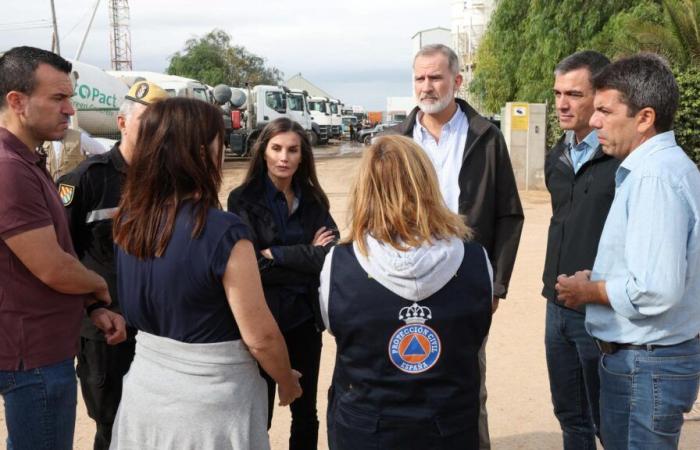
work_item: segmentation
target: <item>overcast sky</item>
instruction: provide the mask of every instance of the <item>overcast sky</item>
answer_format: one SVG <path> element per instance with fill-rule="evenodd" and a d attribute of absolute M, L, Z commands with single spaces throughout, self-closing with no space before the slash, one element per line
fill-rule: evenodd
<path fill-rule="evenodd" d="M 187 39 L 202 35 L 215 28 L 220 28 L 232 35 L 234 42 L 267 59 L 267 63 L 283 71 L 285 80 L 301 71 L 303 76 L 349 105 L 362 105 L 369 110 L 385 110 L 387 96 L 411 96 L 411 37 L 418 31 L 439 26 L 450 28 L 450 0 L 405 0 L 401 1 L 375 0 L 357 0 L 342 2 L 318 0 L 301 1 L 267 0 L 250 1 L 214 0 L 130 0 L 132 54 L 134 70 L 148 70 L 164 72 L 173 53 L 182 49 Z M 51 48 L 51 13 L 49 0 L 4 0 L 0 19 L 0 51 L 22 44 Z M 96 0 L 55 0 L 62 56 L 74 58 Z M 85 62 L 107 69 L 110 63 L 108 11 L 107 0 L 102 0 L 81 58 Z"/>

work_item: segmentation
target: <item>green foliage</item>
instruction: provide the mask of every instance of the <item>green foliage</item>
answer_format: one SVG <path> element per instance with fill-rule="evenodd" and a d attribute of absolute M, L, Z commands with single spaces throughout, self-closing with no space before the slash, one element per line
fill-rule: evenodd
<path fill-rule="evenodd" d="M 518 70 L 524 42 L 521 37 L 524 32 L 525 23 L 523 19 L 527 14 L 529 3 L 521 0 L 501 0 L 491 19 L 489 27 L 478 48 L 476 58 L 476 67 L 473 80 L 470 85 L 470 91 L 478 97 L 480 102 L 490 112 L 498 112 L 507 99 L 515 98 L 518 75 Z"/>
<path fill-rule="evenodd" d="M 696 66 L 700 64 L 700 31 L 698 27 L 700 24 L 700 0 L 662 0 L 663 3 L 667 27 L 675 42 L 675 56 L 679 57 L 678 64 L 683 67 L 692 65 Z"/>
<path fill-rule="evenodd" d="M 550 147 L 561 135 L 553 105 L 552 87 L 554 66 L 564 57 L 578 50 L 591 49 L 599 51 L 614 59 L 644 51 L 659 53 L 667 58 L 674 68 L 681 93 L 680 107 L 676 116 L 675 129 L 678 142 L 696 162 L 700 163 L 700 100 L 700 0 L 561 0 L 557 2 L 545 0 L 500 0 L 476 56 L 476 65 L 473 80 L 469 87 L 488 113 L 497 112 L 508 101 L 548 103 L 547 124 L 547 143 Z"/>
<path fill-rule="evenodd" d="M 555 2 L 547 0 L 501 0 L 498 5 L 477 53 L 476 66 L 470 91 L 477 96 L 488 112 L 497 112 L 506 101 L 551 102 L 553 98 L 551 92 L 554 66 L 564 57 L 578 50 L 590 48 L 590 41 L 603 29 L 609 18 L 639 2 L 632 0 L 562 0 Z"/>
<path fill-rule="evenodd" d="M 610 18 L 599 33 L 590 40 L 590 47 L 606 55 L 612 59 L 632 55 L 643 49 L 658 53 L 664 47 L 658 44 L 669 39 L 668 32 L 663 25 L 663 10 L 661 5 L 658 1 L 650 0 L 640 0 L 634 6 L 615 15 Z"/>
<path fill-rule="evenodd" d="M 215 29 L 202 37 L 190 39 L 185 43 L 185 49 L 181 52 L 176 52 L 171 58 L 166 73 L 196 79 L 212 86 L 223 83 L 232 86 L 244 86 L 247 81 L 250 85 L 268 84 L 275 85 L 282 81 L 282 72 L 273 67 L 266 67 L 265 59 L 250 52 L 243 46 L 231 45 L 232 37 L 223 30 Z"/>
<path fill-rule="evenodd" d="M 700 67 L 694 66 L 675 73 L 681 94 L 680 102 L 674 126 L 674 130 L 678 144 L 684 149 L 691 159 L 700 165 L 700 133 L 697 132 L 700 130 Z"/>

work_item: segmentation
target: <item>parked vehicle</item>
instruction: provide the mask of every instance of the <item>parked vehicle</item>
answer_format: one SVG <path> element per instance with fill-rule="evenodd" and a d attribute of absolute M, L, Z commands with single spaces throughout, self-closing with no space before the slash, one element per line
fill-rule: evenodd
<path fill-rule="evenodd" d="M 286 89 L 288 112 L 291 119 L 297 121 L 307 131 L 307 135 L 312 146 L 317 145 L 321 139 L 321 132 L 318 124 L 315 123 L 312 119 L 307 100 L 308 94 L 307 92 L 299 89 Z"/>
<path fill-rule="evenodd" d="M 367 120 L 368 120 L 370 124 L 374 124 L 375 125 L 383 122 L 383 113 L 380 111 L 371 111 L 367 113 Z"/>
<path fill-rule="evenodd" d="M 388 124 L 379 124 L 374 127 L 360 130 L 357 134 L 357 140 L 362 143 L 366 145 L 370 145 L 373 138 L 379 133 L 384 130 L 394 125 L 392 124 Z"/>
<path fill-rule="evenodd" d="M 115 77 L 95 66 L 78 61 L 71 60 L 73 67 L 71 75 L 74 82 L 74 94 L 71 100 L 76 110 L 73 126 L 81 129 L 93 136 L 110 139 L 119 139 L 119 132 L 116 119 L 118 110 L 124 97 L 127 93 L 130 86 L 120 79 Z"/>
<path fill-rule="evenodd" d="M 354 139 L 356 135 L 358 122 L 357 118 L 353 115 L 344 115 L 341 117 L 342 121 L 342 131 L 343 137 L 346 137 L 348 139 Z M 353 131 L 355 136 L 351 135 L 350 129 L 350 125 L 352 125 Z"/>
<path fill-rule="evenodd" d="M 323 138 L 327 141 L 327 134 L 323 134 L 319 126 L 312 118 L 313 113 L 307 102 L 307 92 L 300 90 L 291 90 L 283 86 L 258 85 L 251 88 L 228 87 L 232 94 L 228 105 L 232 126 L 232 130 L 229 147 L 226 152 L 231 156 L 248 156 L 262 128 L 270 122 L 280 117 L 287 117 L 299 123 L 306 131 L 313 146 L 320 142 Z"/>
<path fill-rule="evenodd" d="M 308 97 L 307 99 L 312 121 L 318 124 L 319 132 L 319 144 L 326 144 L 332 136 L 332 119 L 328 99 L 324 97 Z"/>
<path fill-rule="evenodd" d="M 331 118 L 331 137 L 335 139 L 340 139 L 342 134 L 342 119 L 341 112 L 342 105 L 339 100 L 335 99 L 328 99 L 328 105 L 330 110 Z"/>
<path fill-rule="evenodd" d="M 213 99 L 208 86 L 196 80 L 179 76 L 147 71 L 107 71 L 105 72 L 125 82 L 129 87 L 139 80 L 147 80 L 155 83 L 167 92 L 173 97 L 178 96 L 199 99 L 213 104 Z"/>

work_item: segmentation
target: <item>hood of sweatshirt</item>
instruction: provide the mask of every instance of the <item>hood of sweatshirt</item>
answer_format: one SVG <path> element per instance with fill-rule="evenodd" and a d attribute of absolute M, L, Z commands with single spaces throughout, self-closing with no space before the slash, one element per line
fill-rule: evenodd
<path fill-rule="evenodd" d="M 464 244 L 459 238 L 452 238 L 448 240 L 439 240 L 403 251 L 398 250 L 391 246 L 378 241 L 371 236 L 367 236 L 368 256 L 362 255 L 356 245 L 354 245 L 355 254 L 362 268 L 382 285 L 394 293 L 408 300 L 419 301 L 430 296 L 442 288 L 455 275 L 461 264 L 464 256 Z"/>

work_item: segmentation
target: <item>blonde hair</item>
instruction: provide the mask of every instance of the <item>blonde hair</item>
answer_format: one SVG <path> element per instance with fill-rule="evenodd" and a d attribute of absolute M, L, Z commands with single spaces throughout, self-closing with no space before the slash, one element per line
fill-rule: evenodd
<path fill-rule="evenodd" d="M 444 201 L 438 185 L 436 172 L 424 151 L 412 140 L 403 136 L 385 136 L 375 139 L 370 147 L 365 150 L 353 188 L 350 203 L 350 234 L 343 242 L 356 242 L 361 253 L 367 256 L 366 234 L 380 241 L 389 244 L 398 250 L 406 250 L 432 241 L 457 237 L 464 240 L 472 238 L 472 233 L 460 216 L 450 211 Z"/>

